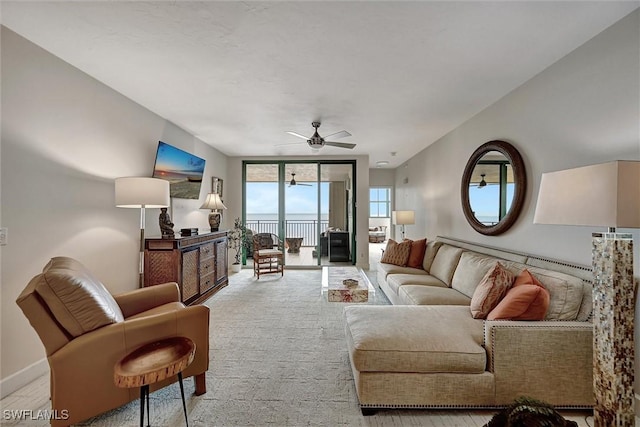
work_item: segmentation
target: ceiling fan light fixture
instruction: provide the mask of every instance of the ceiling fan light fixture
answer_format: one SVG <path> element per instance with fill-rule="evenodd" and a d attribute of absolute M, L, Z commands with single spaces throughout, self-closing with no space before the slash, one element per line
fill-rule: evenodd
<path fill-rule="evenodd" d="M 485 179 L 486 174 L 481 174 L 481 178 L 482 178 L 478 185 L 478 188 L 482 188 L 486 186 L 487 184 L 486 180 Z"/>
<path fill-rule="evenodd" d="M 389 161 L 383 160 L 376 162 L 376 167 L 380 168 L 389 164 Z"/>

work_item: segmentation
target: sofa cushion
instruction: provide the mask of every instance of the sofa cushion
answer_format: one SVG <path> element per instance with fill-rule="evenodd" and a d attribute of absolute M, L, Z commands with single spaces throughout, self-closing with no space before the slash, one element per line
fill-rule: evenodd
<path fill-rule="evenodd" d="M 448 285 L 450 285 L 453 275 L 458 263 L 463 250 L 454 246 L 443 244 L 438 250 L 435 256 L 429 271 L 431 274 L 441 280 Z"/>
<path fill-rule="evenodd" d="M 423 262 L 422 267 L 426 272 L 430 272 L 431 266 L 437 252 L 442 245 L 442 242 L 436 241 L 427 241 L 424 258 Z"/>
<path fill-rule="evenodd" d="M 95 278 L 80 262 L 68 257 L 55 257 L 44 267 L 43 272 L 38 278 L 36 290 L 46 304 L 53 315 L 60 324 L 71 336 L 76 337 L 103 326 L 124 320 L 121 310 L 112 296 L 100 281 Z"/>
<path fill-rule="evenodd" d="M 576 317 L 576 321 L 588 321 L 591 319 L 593 308 L 592 285 L 589 283 L 583 281 L 583 296 L 579 311 Z"/>
<path fill-rule="evenodd" d="M 491 310 L 495 308 L 506 293 L 508 289 L 512 286 L 514 279 L 514 275 L 509 271 L 499 262 L 495 260 L 495 265 L 486 274 L 476 289 L 473 295 L 470 306 L 472 316 L 477 319 L 485 319 Z"/>
<path fill-rule="evenodd" d="M 462 254 L 451 283 L 452 288 L 457 290 L 469 297 L 473 297 L 476 288 L 480 283 L 488 271 L 496 265 L 497 258 L 470 251 L 465 251 Z M 511 271 L 516 276 L 523 268 L 522 264 L 519 269 L 514 269 L 510 268 L 512 263 L 508 261 L 500 260 L 501 264 Z"/>
<path fill-rule="evenodd" d="M 447 288 L 447 285 L 438 279 L 433 276 L 429 275 L 405 274 L 392 274 L 387 277 L 387 284 L 397 295 L 399 286 L 404 286 L 409 284 L 433 287 L 443 287 Z"/>
<path fill-rule="evenodd" d="M 484 373 L 486 366 L 486 352 L 482 345 L 483 339 L 483 322 L 471 318 L 467 307 L 445 306 L 432 307 L 428 306 L 349 306 L 344 309 L 345 327 L 349 347 L 353 349 L 350 356 L 355 369 L 361 372 L 368 372 L 457 373 Z"/>
<path fill-rule="evenodd" d="M 426 239 L 412 240 L 411 242 L 411 246 L 407 264 L 408 267 L 421 268 L 423 263 L 427 240 Z"/>
<path fill-rule="evenodd" d="M 580 278 L 563 273 L 535 267 L 528 267 L 529 271 L 538 279 L 549 292 L 550 296 L 550 304 L 545 319 L 548 320 L 576 320 L 583 302 L 584 284 Z"/>
<path fill-rule="evenodd" d="M 472 299 L 449 287 L 441 287 L 418 285 L 402 285 L 398 291 L 398 300 L 400 304 L 415 305 L 460 305 L 468 307 Z"/>
<path fill-rule="evenodd" d="M 422 269 L 419 269 L 408 267 L 399 266 L 392 264 L 379 263 L 376 268 L 378 272 L 384 272 L 386 278 L 387 276 L 394 274 L 402 274 L 425 275 L 429 274 Z"/>
<path fill-rule="evenodd" d="M 406 266 L 410 251 L 411 247 L 411 241 L 409 240 L 399 243 L 392 239 L 389 239 L 384 254 L 383 254 L 380 262 L 383 263 L 392 264 L 400 266 Z"/>

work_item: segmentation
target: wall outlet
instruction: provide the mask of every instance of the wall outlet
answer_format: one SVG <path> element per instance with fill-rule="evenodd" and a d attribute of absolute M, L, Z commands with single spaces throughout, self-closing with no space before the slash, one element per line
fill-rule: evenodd
<path fill-rule="evenodd" d="M 0 246 L 4 246 L 8 244 L 8 228 L 0 228 Z"/>

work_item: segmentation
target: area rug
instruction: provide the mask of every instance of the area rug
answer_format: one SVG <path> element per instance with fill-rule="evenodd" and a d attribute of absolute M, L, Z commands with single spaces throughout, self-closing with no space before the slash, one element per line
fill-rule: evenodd
<path fill-rule="evenodd" d="M 284 275 L 265 275 L 256 280 L 250 269 L 231 276 L 229 285 L 204 303 L 211 309 L 210 324 L 210 367 L 207 373 L 207 393 L 201 396 L 193 395 L 194 387 L 192 379 L 185 379 L 185 390 L 190 426 L 246 426 L 359 425 L 364 421 L 358 405 L 346 348 L 342 315 L 346 303 L 328 303 L 321 293 L 321 270 L 287 270 Z M 174 384 L 151 394 L 151 426 L 176 426 L 185 425 L 178 384 Z M 139 401 L 134 401 L 122 407 L 86 421 L 80 425 L 95 426 L 137 426 L 139 422 Z M 377 290 L 375 304 L 390 304 L 383 293 Z"/>

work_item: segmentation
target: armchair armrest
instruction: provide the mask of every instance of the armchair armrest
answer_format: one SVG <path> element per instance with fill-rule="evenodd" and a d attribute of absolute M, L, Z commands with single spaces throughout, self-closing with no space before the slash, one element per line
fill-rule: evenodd
<path fill-rule="evenodd" d="M 484 338 L 488 359 L 488 370 L 494 374 L 496 382 L 496 404 L 508 404 L 518 396 L 525 395 L 542 400 L 559 407 L 575 406 L 588 407 L 593 405 L 593 325 L 588 322 L 566 321 L 486 321 Z"/>
<path fill-rule="evenodd" d="M 167 303 L 180 301 L 180 295 L 177 283 L 172 282 L 138 289 L 113 296 L 122 312 L 125 319 L 131 316 Z"/>
<path fill-rule="evenodd" d="M 135 349 L 145 344 L 173 336 L 186 336 L 196 343 L 196 353 L 193 361 L 183 372 L 184 377 L 201 375 L 208 369 L 209 329 L 209 309 L 205 305 L 189 306 L 152 315 L 140 317 L 108 325 L 77 337 L 59 350 L 49 356 L 52 388 L 51 393 L 52 409 L 68 409 L 70 418 L 65 425 L 74 424 L 96 414 L 119 406 L 131 400 L 131 396 L 137 395 L 137 390 L 116 387 L 113 380 L 113 369 L 118 360 Z M 175 380 L 175 376 L 165 382 L 152 385 L 152 390 Z"/>

